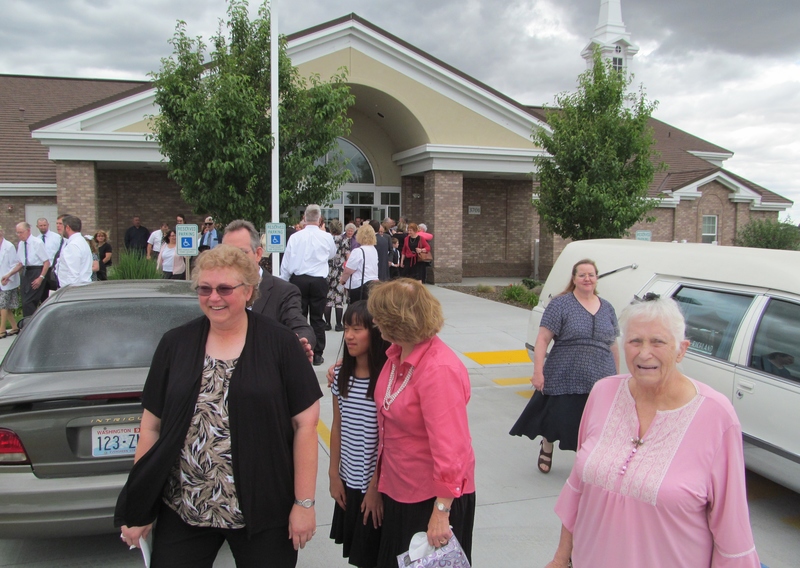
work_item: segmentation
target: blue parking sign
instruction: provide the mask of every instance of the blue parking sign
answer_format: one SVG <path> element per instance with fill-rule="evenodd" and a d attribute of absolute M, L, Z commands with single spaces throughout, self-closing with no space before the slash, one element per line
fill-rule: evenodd
<path fill-rule="evenodd" d="M 193 239 L 190 237 L 186 237 L 182 238 L 181 243 L 182 248 L 193 248 L 193 242 L 192 244 Z"/>
<path fill-rule="evenodd" d="M 276 245 L 280 245 L 281 243 L 281 235 L 277 234 L 272 234 L 271 237 L 271 244 Z"/>

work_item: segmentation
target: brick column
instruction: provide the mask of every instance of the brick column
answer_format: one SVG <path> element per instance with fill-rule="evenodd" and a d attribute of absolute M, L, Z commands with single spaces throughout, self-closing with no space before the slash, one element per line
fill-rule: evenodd
<path fill-rule="evenodd" d="M 457 283 L 462 281 L 463 269 L 462 247 L 463 221 L 463 176 L 462 172 L 446 171 L 427 171 L 424 176 L 424 214 L 421 220 L 411 219 L 426 223 L 429 232 L 435 235 L 432 246 L 434 257 L 433 265 L 428 271 L 428 281 L 434 283 Z"/>
<path fill-rule="evenodd" d="M 99 228 L 98 220 L 97 180 L 95 162 L 77 161 L 56 161 L 57 202 L 59 214 L 67 213 L 79 217 L 82 222 L 82 234 L 92 234 Z"/>

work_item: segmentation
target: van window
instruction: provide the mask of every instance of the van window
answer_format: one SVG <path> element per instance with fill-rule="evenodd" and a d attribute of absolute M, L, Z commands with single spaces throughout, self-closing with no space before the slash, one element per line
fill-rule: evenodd
<path fill-rule="evenodd" d="M 688 351 L 728 360 L 736 333 L 748 308 L 753 300 L 752 296 L 719 291 L 688 287 L 683 286 L 679 289 L 673 297 L 679 304 L 686 320 L 686 336 L 690 343 Z"/>
<path fill-rule="evenodd" d="M 752 345 L 749 366 L 777 376 L 796 380 L 800 379 L 800 305 L 785 301 L 775 299 L 771 299 L 759 323 Z"/>

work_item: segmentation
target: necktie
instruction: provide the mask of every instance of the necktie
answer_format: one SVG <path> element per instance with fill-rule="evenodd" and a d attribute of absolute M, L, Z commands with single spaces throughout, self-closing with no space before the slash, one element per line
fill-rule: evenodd
<path fill-rule="evenodd" d="M 27 246 L 27 241 L 25 241 L 23 242 L 24 246 L 24 251 L 25 267 L 29 266 L 28 265 Z"/>
<path fill-rule="evenodd" d="M 45 238 L 46 236 L 43 232 L 42 237 L 42 242 L 45 243 Z"/>

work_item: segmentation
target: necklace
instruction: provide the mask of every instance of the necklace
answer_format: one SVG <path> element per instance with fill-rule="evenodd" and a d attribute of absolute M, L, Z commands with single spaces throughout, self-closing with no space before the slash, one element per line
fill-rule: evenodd
<path fill-rule="evenodd" d="M 621 468 L 620 475 L 625 475 L 629 462 L 631 461 L 637 452 L 638 448 L 645 443 L 644 439 L 637 437 L 631 437 L 632 449 L 628 456 Z"/>
<path fill-rule="evenodd" d="M 388 410 L 391 405 L 400 393 L 404 390 L 411 378 L 413 373 L 414 367 L 410 365 L 407 373 L 403 381 L 397 391 L 393 393 L 391 392 L 394 385 L 396 373 L 396 367 L 393 363 L 392 365 L 383 404 L 383 409 Z"/>

